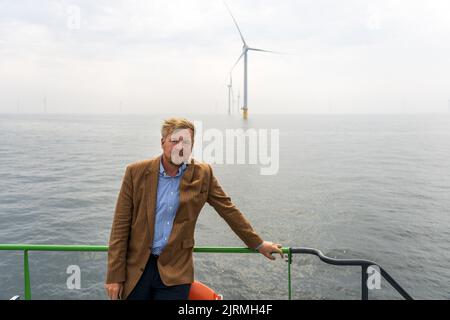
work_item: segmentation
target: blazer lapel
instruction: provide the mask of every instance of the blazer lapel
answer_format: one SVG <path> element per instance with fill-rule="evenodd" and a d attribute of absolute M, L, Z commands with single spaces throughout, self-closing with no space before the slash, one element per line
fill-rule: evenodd
<path fill-rule="evenodd" d="M 179 191 L 179 206 L 176 213 L 175 220 L 177 220 L 181 219 L 183 215 L 187 213 L 186 210 L 183 210 L 183 207 L 186 202 L 188 198 L 187 199 L 188 194 L 185 187 L 191 183 L 194 171 L 194 158 L 193 160 L 192 158 L 190 163 L 187 167 L 184 173 L 180 182 Z"/>
<path fill-rule="evenodd" d="M 161 155 L 151 161 L 145 173 L 144 186 L 145 193 L 144 193 L 147 198 L 146 204 L 147 208 L 147 218 L 149 230 L 148 234 L 150 234 L 150 246 L 152 245 L 153 241 L 154 234 L 155 214 L 157 195 L 158 178 Z"/>
<path fill-rule="evenodd" d="M 183 187 L 182 189 L 183 184 L 186 184 L 191 182 L 192 180 L 194 169 L 194 159 L 191 159 L 191 161 L 189 165 L 187 167 L 183 175 L 180 185 L 180 196 L 183 191 Z"/>

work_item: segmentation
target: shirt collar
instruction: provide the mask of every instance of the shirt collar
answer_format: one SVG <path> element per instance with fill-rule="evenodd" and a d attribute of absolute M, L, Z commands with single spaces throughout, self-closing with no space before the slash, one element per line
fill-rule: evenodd
<path fill-rule="evenodd" d="M 178 171 L 176 175 L 174 176 L 176 177 L 180 176 L 185 170 L 187 166 L 187 165 L 184 161 L 181 166 L 178 169 Z M 160 171 L 159 169 L 160 174 L 166 177 L 170 177 L 166 172 L 162 163 L 162 159 L 161 157 L 160 164 Z"/>

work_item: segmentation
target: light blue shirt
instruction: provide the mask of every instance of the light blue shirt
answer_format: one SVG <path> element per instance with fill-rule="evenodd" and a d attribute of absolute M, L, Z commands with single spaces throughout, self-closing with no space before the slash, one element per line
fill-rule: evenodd
<path fill-rule="evenodd" d="M 179 204 L 179 195 L 180 193 L 179 188 L 182 176 L 187 166 L 184 162 L 179 168 L 177 173 L 173 178 L 166 173 L 161 159 L 158 179 L 157 194 L 157 200 L 155 212 L 155 220 L 154 237 L 152 247 L 152 253 L 158 255 L 159 255 L 167 244 L 172 230 L 173 224 Z"/>

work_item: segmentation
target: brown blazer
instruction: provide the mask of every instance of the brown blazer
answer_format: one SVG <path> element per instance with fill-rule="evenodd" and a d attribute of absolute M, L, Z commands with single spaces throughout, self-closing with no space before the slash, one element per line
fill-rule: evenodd
<path fill-rule="evenodd" d="M 126 299 L 137 283 L 143 271 L 150 254 L 153 241 L 158 178 L 161 155 L 155 158 L 134 163 L 127 166 L 118 197 L 109 241 L 108 264 L 106 283 L 125 282 L 121 299 Z M 194 244 L 194 232 L 197 219 L 204 204 L 208 202 L 228 224 L 231 228 L 249 248 L 256 248 L 263 240 L 253 229 L 248 221 L 223 190 L 215 177 L 209 164 L 202 163 L 192 160 L 184 172 L 180 184 L 179 205 L 168 242 L 157 261 L 159 271 L 163 283 L 168 286 L 194 282 L 194 272 L 192 255 Z"/>

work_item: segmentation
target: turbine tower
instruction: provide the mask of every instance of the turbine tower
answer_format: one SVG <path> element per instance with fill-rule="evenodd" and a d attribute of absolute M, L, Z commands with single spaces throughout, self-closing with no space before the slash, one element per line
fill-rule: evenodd
<path fill-rule="evenodd" d="M 228 6 L 224 0 L 223 2 L 227 9 L 230 14 L 243 42 L 242 52 L 241 54 L 233 66 L 231 72 L 238 63 L 243 56 L 244 58 L 244 87 L 243 108 L 242 106 L 243 112 L 243 118 L 246 120 L 248 116 L 248 51 L 254 51 L 274 53 L 280 53 L 278 52 L 271 51 L 255 48 L 249 47 L 246 42 L 238 25 Z"/>

